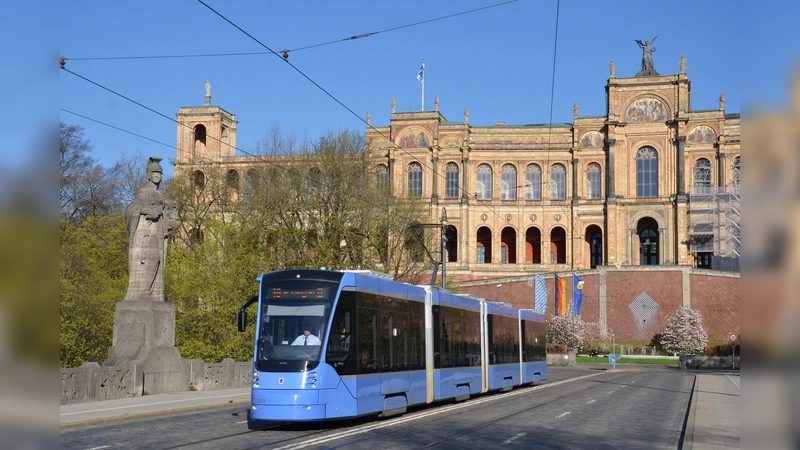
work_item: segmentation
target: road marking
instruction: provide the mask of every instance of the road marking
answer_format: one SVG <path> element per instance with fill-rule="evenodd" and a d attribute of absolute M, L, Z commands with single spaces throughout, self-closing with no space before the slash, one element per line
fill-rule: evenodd
<path fill-rule="evenodd" d="M 560 418 L 570 414 L 572 412 L 565 412 L 563 413 L 556 417 L 556 418 Z"/>
<path fill-rule="evenodd" d="M 240 424 L 247 423 L 246 419 L 245 421 L 241 421 L 235 423 L 237 424 Z"/>
<path fill-rule="evenodd" d="M 740 389 L 740 383 L 738 379 L 740 377 L 736 377 L 736 379 L 726 374 L 726 378 L 738 389 Z"/>
<path fill-rule="evenodd" d="M 109 448 L 112 447 L 109 445 L 104 445 L 106 446 L 94 447 L 85 450 L 97 450 Z"/>
<path fill-rule="evenodd" d="M 587 404 L 590 404 L 596 401 L 596 399 L 593 399 L 589 401 L 588 400 Z"/>
<path fill-rule="evenodd" d="M 524 433 L 520 433 L 515 436 L 512 437 L 501 443 L 501 445 L 505 445 L 510 443 L 519 438 L 527 434 L 523 432 Z"/>
<path fill-rule="evenodd" d="M 156 405 L 193 401 L 203 400 L 203 398 L 188 398 L 186 399 L 158 402 L 149 403 L 138 405 L 116 407 L 99 409 L 84 411 L 80 411 L 65 413 L 61 413 L 60 416 L 67 416 L 77 414 L 82 414 L 114 410 L 141 407 L 146 407 Z M 226 398 L 240 396 L 251 396 L 250 391 L 245 393 L 224 395 L 209 397 L 205 397 L 205 399 L 220 398 Z"/>
<path fill-rule="evenodd" d="M 463 408 L 470 408 L 480 404 L 501 399 L 506 399 L 510 396 L 529 394 L 539 390 L 589 378 L 603 374 L 605 372 L 600 372 L 533 387 L 529 389 L 519 389 L 506 393 L 501 396 L 491 396 L 487 397 L 438 408 L 436 410 L 423 412 L 412 416 L 401 416 L 390 422 L 386 422 L 375 424 L 369 424 L 363 427 L 308 440 L 307 441 L 275 448 L 274 450 L 298 449 L 344 438 L 384 428 L 403 424 L 408 422 L 435 415 L 448 413 Z"/>
<path fill-rule="evenodd" d="M 611 391 L 606 394 L 609 395 L 615 392 L 616 391 Z"/>

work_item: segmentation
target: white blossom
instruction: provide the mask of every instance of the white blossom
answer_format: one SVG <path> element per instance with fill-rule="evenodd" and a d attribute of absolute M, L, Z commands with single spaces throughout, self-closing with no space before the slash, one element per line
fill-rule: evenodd
<path fill-rule="evenodd" d="M 580 316 L 570 315 L 566 316 L 554 316 L 551 321 L 552 342 L 558 344 L 564 344 L 570 349 L 577 349 L 583 347 L 584 340 L 585 324 Z"/>
<path fill-rule="evenodd" d="M 682 352 L 692 354 L 701 353 L 708 342 L 708 333 L 703 329 L 701 316 L 699 312 L 690 308 L 680 307 L 669 320 L 666 328 L 661 334 L 660 339 L 660 343 L 663 348 L 670 353 L 677 352 Z"/>

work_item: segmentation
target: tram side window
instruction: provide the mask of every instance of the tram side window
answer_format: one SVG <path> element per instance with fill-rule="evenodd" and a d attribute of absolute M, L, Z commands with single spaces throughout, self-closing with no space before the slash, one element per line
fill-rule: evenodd
<path fill-rule="evenodd" d="M 461 367 L 480 366 L 480 327 L 479 312 L 471 311 L 442 306 L 434 308 L 434 334 L 437 338 L 434 343 L 435 361 L 435 368 Z"/>
<path fill-rule="evenodd" d="M 339 375 L 351 375 L 356 373 L 355 366 L 351 357 L 350 346 L 350 342 L 352 331 L 352 318 L 354 314 L 352 309 L 341 306 L 344 302 L 340 300 L 340 304 L 335 313 L 326 351 L 326 362 L 333 366 Z"/>
<path fill-rule="evenodd" d="M 518 323 L 517 319 L 509 317 L 497 315 L 490 315 L 491 333 L 490 364 L 519 363 Z"/>
<path fill-rule="evenodd" d="M 376 329 L 378 309 L 357 307 L 357 326 L 358 346 L 357 350 L 358 358 L 358 373 L 373 373 L 378 371 L 375 360 L 377 349 Z"/>
<path fill-rule="evenodd" d="M 543 323 L 529 320 L 523 321 L 525 341 L 524 346 L 524 362 L 529 362 L 544 361 L 546 357 L 545 352 L 545 328 Z"/>

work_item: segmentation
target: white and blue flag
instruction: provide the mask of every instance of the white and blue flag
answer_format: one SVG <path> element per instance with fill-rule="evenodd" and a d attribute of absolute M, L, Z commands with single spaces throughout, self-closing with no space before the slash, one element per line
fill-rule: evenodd
<path fill-rule="evenodd" d="M 424 60 L 423 58 L 421 65 L 421 67 L 417 75 L 417 80 L 421 83 L 425 82 L 424 81 L 424 73 L 425 65 Z"/>
<path fill-rule="evenodd" d="M 537 312 L 544 314 L 546 309 L 547 301 L 547 290 L 544 278 L 540 275 L 536 274 L 535 277 L 535 300 L 534 305 Z"/>

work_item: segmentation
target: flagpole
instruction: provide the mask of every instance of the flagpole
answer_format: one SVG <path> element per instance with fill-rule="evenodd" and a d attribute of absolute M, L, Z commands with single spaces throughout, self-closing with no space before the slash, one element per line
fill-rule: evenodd
<path fill-rule="evenodd" d="M 421 107 L 421 111 L 424 111 L 424 86 L 425 82 L 424 73 L 421 82 L 422 90 Z"/>

